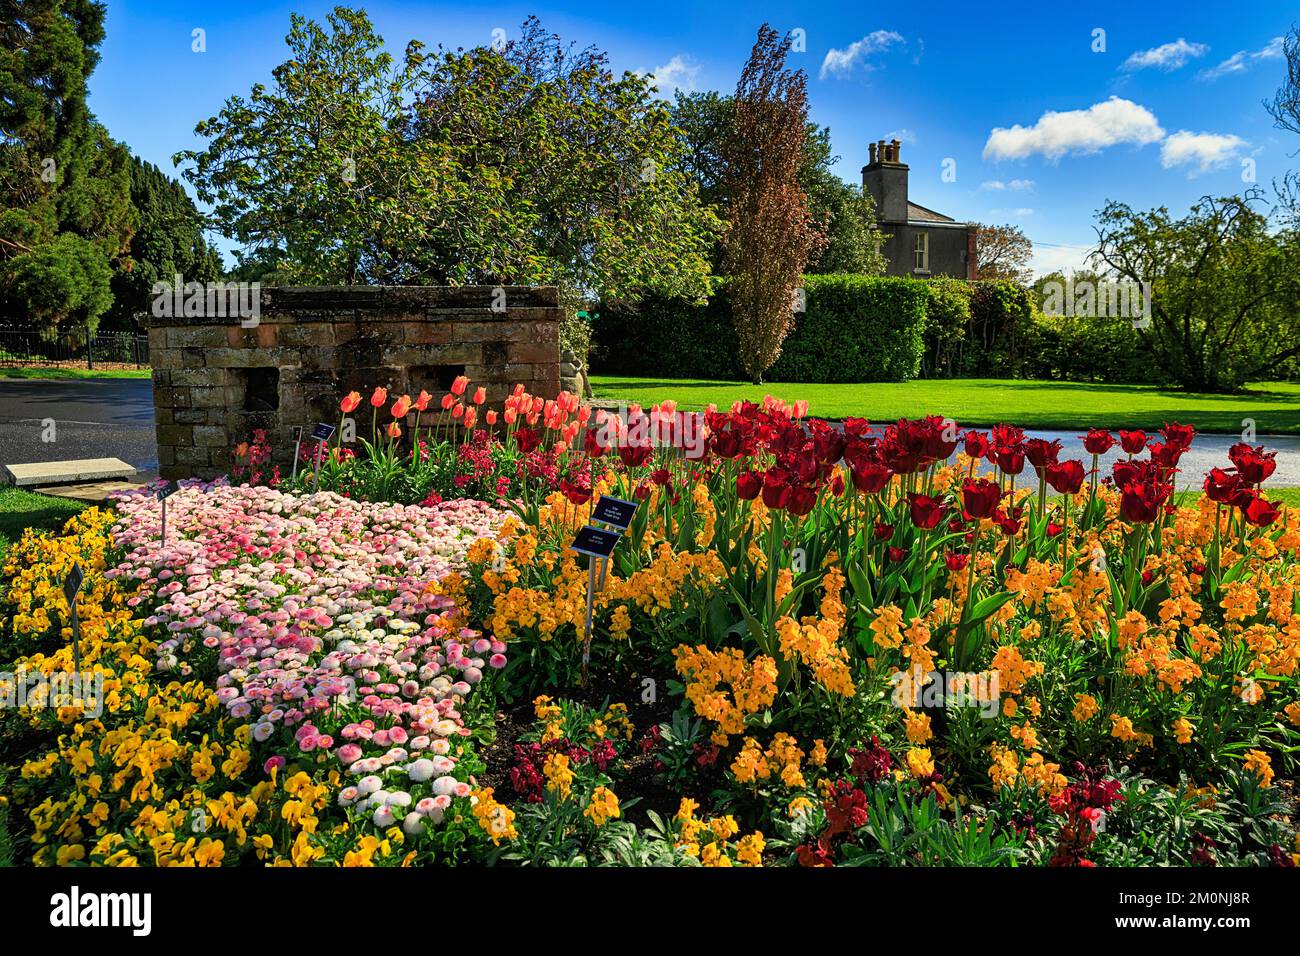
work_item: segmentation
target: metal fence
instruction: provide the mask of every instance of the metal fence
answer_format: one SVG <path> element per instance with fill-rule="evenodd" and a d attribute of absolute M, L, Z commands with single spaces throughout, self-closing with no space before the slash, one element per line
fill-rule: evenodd
<path fill-rule="evenodd" d="M 148 336 L 133 332 L 115 332 L 98 334 L 88 340 L 64 335 L 49 340 L 36 333 L 0 329 L 0 367 L 64 368 L 143 369 L 149 367 Z"/>

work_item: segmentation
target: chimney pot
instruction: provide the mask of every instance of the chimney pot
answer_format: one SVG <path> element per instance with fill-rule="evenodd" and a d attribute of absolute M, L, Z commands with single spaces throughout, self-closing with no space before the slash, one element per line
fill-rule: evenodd
<path fill-rule="evenodd" d="M 875 142 L 869 144 L 869 164 L 874 165 L 877 161 L 877 148 Z"/>

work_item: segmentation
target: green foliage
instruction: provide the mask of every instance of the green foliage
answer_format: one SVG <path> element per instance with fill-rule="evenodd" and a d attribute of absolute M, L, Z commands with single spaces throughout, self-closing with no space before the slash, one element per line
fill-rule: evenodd
<path fill-rule="evenodd" d="M 1294 332 L 1300 319 L 1300 233 L 1293 226 L 1278 228 L 1252 206 L 1261 198 L 1256 190 L 1242 196 L 1204 197 L 1178 218 L 1163 207 L 1140 213 L 1121 203 L 1111 202 L 1099 214 L 1097 259 L 1116 277 L 1149 285 L 1151 292 L 1151 321 L 1138 331 L 1143 343 L 1166 375 L 1186 388 L 1213 391 L 1234 389 L 1249 381 L 1276 376 L 1281 366 L 1300 355 L 1300 341 Z"/>
<path fill-rule="evenodd" d="M 917 375 L 921 362 L 927 293 L 925 282 L 908 278 L 843 275 L 804 276 L 805 311 L 799 315 L 767 377 L 776 382 L 839 382 L 904 381 Z M 638 310 L 603 307 L 595 327 L 596 351 L 594 361 L 598 371 L 621 374 L 654 374 L 670 368 L 675 375 L 704 378 L 743 379 L 723 281 L 719 292 L 704 306 L 656 297 L 646 300 Z"/>
<path fill-rule="evenodd" d="M 809 211 L 826 232 L 826 246 L 812 256 L 807 273 L 854 273 L 883 276 L 886 265 L 879 235 L 875 232 L 876 216 L 870 197 L 864 194 L 860 186 L 845 183 L 831 168 L 840 159 L 831 149 L 829 128 L 808 123 L 797 181 L 807 196 Z M 672 109 L 672 120 L 685 147 L 677 160 L 684 172 L 698 184 L 701 201 L 725 211 L 730 198 L 723 180 L 721 145 L 733 127 L 734 97 L 713 91 L 688 93 L 678 91 Z M 713 258 L 716 266 L 719 256 L 715 250 Z"/>
<path fill-rule="evenodd" d="M 923 365 L 924 378 L 951 375 L 971 320 L 971 284 L 965 281 L 946 277 L 934 277 L 927 284 L 928 297 L 924 330 L 925 354 Z"/>
<path fill-rule="evenodd" d="M 133 156 L 130 174 L 130 199 L 139 221 L 128 250 L 129 268 L 117 271 L 112 277 L 113 304 L 102 325 L 115 329 L 134 330 L 138 328 L 137 314 L 149 311 L 154 283 L 161 282 L 173 283 L 175 274 L 181 274 L 185 281 L 210 282 L 221 277 L 221 255 L 204 240 L 203 221 L 193 202 L 178 182 L 168 177 L 152 164 Z"/>
<path fill-rule="evenodd" d="M 388 54 L 365 13 L 336 7 L 325 26 L 295 15 L 287 41 L 291 57 L 273 70 L 274 83 L 228 100 L 221 112 L 196 128 L 210 142 L 205 150 L 177 155 L 194 166 L 185 171 L 230 237 L 248 245 L 262 267 L 301 282 L 557 284 L 570 302 L 580 295 L 634 299 L 645 287 L 694 299 L 708 292 L 708 250 L 719 221 L 699 203 L 695 185 L 678 165 L 681 148 L 666 105 L 654 97 L 647 78 L 612 74 L 604 54 L 590 48 L 576 52 L 529 18 L 520 36 L 502 46 L 427 53 L 413 40 L 399 64 Z"/>
<path fill-rule="evenodd" d="M 29 5 L 6 0 L 0 4 L 0 319 L 11 325 L 34 327 L 52 336 L 59 330 L 91 331 L 112 300 L 109 290 L 113 261 L 124 249 L 134 224 L 129 197 L 128 153 L 95 120 L 86 103 L 87 79 L 98 62 L 105 10 L 102 4 L 81 0 L 61 0 Z"/>

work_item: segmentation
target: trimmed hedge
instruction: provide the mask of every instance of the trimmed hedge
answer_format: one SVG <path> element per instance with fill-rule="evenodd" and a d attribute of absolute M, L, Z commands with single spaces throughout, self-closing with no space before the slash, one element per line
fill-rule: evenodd
<path fill-rule="evenodd" d="M 840 383 L 907 380 L 918 376 L 925 347 L 924 338 L 928 293 L 925 281 L 906 278 L 831 274 L 804 277 L 805 311 L 799 315 L 776 363 L 764 376 L 766 380 L 795 383 Z M 592 368 L 596 373 L 729 380 L 745 380 L 724 283 L 708 304 L 700 305 L 651 296 L 632 309 L 603 306 L 593 328 Z"/>

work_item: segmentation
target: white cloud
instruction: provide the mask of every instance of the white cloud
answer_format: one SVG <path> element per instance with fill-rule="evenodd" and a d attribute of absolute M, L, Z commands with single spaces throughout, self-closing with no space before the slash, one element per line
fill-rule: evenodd
<path fill-rule="evenodd" d="M 1272 38 L 1263 48 L 1256 51 L 1239 51 L 1213 68 L 1201 71 L 1197 76 L 1202 79 L 1214 80 L 1226 75 L 1245 71 L 1260 61 L 1280 58 L 1283 54 L 1283 37 Z"/>
<path fill-rule="evenodd" d="M 1128 100 L 1114 96 L 1083 110 L 1045 112 L 1034 125 L 992 129 L 982 155 L 986 159 L 1022 159 L 1037 153 L 1053 161 L 1069 153 L 1093 153 L 1110 146 L 1126 143 L 1145 145 L 1162 140 L 1165 134 L 1152 113 L 1144 107 Z"/>
<path fill-rule="evenodd" d="M 688 61 L 683 55 L 679 54 L 672 57 L 667 63 L 656 68 L 650 72 L 653 84 L 662 96 L 669 96 L 676 91 L 693 92 L 696 88 L 696 83 L 701 67 Z"/>
<path fill-rule="evenodd" d="M 884 134 L 883 139 L 887 142 L 897 139 L 900 143 L 910 145 L 916 145 L 917 139 L 913 131 L 907 128 L 901 128 L 890 131 Z"/>
<path fill-rule="evenodd" d="M 1012 219 L 1026 218 L 1033 215 L 1035 211 L 1033 208 L 1025 207 L 1020 207 L 1012 209 L 990 209 L 989 213 L 991 217 L 1000 218 L 1014 218 Z"/>
<path fill-rule="evenodd" d="M 866 62 L 865 58 L 877 53 L 884 52 L 893 46 L 904 42 L 903 36 L 893 31 L 877 30 L 854 42 L 844 49 L 831 48 L 826 54 L 820 69 L 819 78 L 825 79 L 828 74 L 843 77 L 850 75 L 861 60 L 864 69 L 869 71 L 875 68 L 873 64 Z"/>
<path fill-rule="evenodd" d="M 994 180 L 984 181 L 981 185 L 981 189 L 992 191 L 1032 191 L 1035 185 L 1034 181 L 1030 179 L 1013 179 L 1008 181 Z"/>
<path fill-rule="evenodd" d="M 1175 41 L 1143 51 L 1137 51 L 1130 55 L 1121 68 L 1130 71 L 1151 68 L 1155 68 L 1168 72 L 1182 67 L 1191 59 L 1202 56 L 1210 49 L 1208 45 L 1200 43 L 1192 43 L 1181 37 Z"/>
<path fill-rule="evenodd" d="M 1181 130 L 1169 136 L 1162 145 L 1161 152 L 1162 165 L 1167 169 L 1179 166 L 1196 165 L 1188 174 L 1194 176 L 1212 169 L 1226 165 L 1236 158 L 1240 151 L 1248 145 L 1244 139 L 1232 134 L 1197 133 Z"/>

